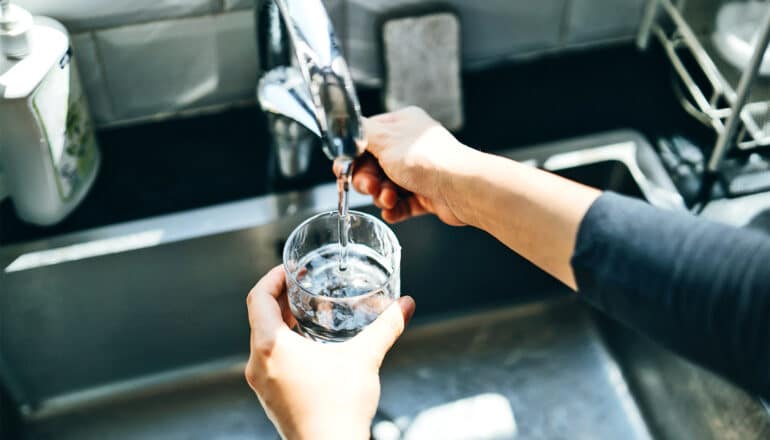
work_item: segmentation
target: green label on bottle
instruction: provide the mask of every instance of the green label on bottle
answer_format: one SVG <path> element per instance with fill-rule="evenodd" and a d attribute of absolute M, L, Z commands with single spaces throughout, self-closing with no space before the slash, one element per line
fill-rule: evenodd
<path fill-rule="evenodd" d="M 47 144 L 50 152 L 56 181 L 60 196 L 66 201 L 76 194 L 94 172 L 98 161 L 98 146 L 86 99 L 81 87 L 76 67 L 68 52 L 59 64 L 51 70 L 32 98 L 32 105 L 40 123 L 43 137 Z"/>

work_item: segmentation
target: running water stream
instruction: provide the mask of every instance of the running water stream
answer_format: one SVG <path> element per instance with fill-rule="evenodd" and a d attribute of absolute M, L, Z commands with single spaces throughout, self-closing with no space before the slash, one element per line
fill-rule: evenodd
<path fill-rule="evenodd" d="M 339 253 L 339 270 L 344 272 L 347 268 L 347 262 L 350 222 L 348 214 L 349 208 L 349 191 L 352 175 L 353 164 L 352 160 L 340 158 L 338 168 L 339 172 L 337 177 L 338 195 L 338 231 L 340 252 Z"/>

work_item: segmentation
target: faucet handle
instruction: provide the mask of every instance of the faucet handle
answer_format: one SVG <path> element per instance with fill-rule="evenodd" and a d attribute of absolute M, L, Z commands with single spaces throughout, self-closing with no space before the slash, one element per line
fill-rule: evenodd
<path fill-rule="evenodd" d="M 322 137 L 312 109 L 312 104 L 308 88 L 303 78 L 297 69 L 293 67 L 279 66 L 268 72 L 260 79 L 257 90 L 257 98 L 262 109 L 268 113 L 267 123 L 272 134 L 278 162 L 279 170 L 284 177 L 291 178 L 303 175 L 309 167 L 315 140 Z"/>
<path fill-rule="evenodd" d="M 258 102 L 265 112 L 286 117 L 296 121 L 320 138 L 322 135 L 313 110 L 313 105 L 307 84 L 297 68 L 289 66 L 280 66 L 274 68 L 265 74 L 259 81 L 257 91 Z"/>

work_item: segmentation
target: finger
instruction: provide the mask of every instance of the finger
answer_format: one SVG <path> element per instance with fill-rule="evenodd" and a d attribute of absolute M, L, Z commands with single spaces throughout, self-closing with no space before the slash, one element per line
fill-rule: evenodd
<path fill-rule="evenodd" d="M 382 214 L 381 212 L 382 217 L 386 222 L 391 224 L 400 222 L 407 219 L 411 217 L 410 207 L 409 206 L 408 201 L 405 199 L 399 201 L 396 206 L 391 209 L 383 209 Z"/>
<path fill-rule="evenodd" d="M 363 347 L 371 353 L 375 362 L 380 365 L 385 355 L 393 345 L 401 334 L 414 313 L 416 305 L 414 301 L 411 297 L 405 296 L 400 298 L 392 304 L 373 322 L 350 341 L 352 345 Z"/>
<path fill-rule="evenodd" d="M 379 209 L 384 210 L 386 210 L 385 206 L 381 203 L 379 196 L 379 194 L 375 195 L 374 194 L 372 201 L 375 206 Z"/>
<path fill-rule="evenodd" d="M 428 204 L 422 202 L 422 197 L 412 196 L 407 199 L 406 202 L 409 207 L 409 215 L 413 217 L 423 215 L 432 211 L 428 208 Z"/>
<path fill-rule="evenodd" d="M 391 181 L 386 177 L 380 182 L 381 190 L 379 194 L 378 199 L 382 208 L 387 209 L 393 209 L 399 201 L 398 192 L 398 187 Z"/>
<path fill-rule="evenodd" d="M 409 217 L 402 214 L 401 210 L 398 206 L 397 208 L 388 210 L 385 209 L 381 210 L 381 216 L 386 223 L 391 224 L 395 224 L 407 219 Z"/>
<path fill-rule="evenodd" d="M 252 292 L 257 292 L 270 295 L 276 298 L 285 290 L 285 271 L 283 265 L 279 265 L 274 267 L 265 275 L 257 283 L 252 290 Z"/>
<path fill-rule="evenodd" d="M 382 172 L 376 159 L 370 154 L 367 153 L 357 159 L 354 165 L 353 180 L 353 185 L 360 193 L 372 195 L 379 193 L 379 183 Z"/>
<path fill-rule="evenodd" d="M 273 340 L 277 332 L 284 327 L 288 328 L 284 318 L 284 311 L 279 303 L 280 298 L 285 298 L 285 277 L 283 267 L 278 265 L 265 275 L 250 292 L 247 298 L 247 305 L 249 321 L 252 332 L 252 342 L 257 343 Z M 288 300 L 284 304 L 288 307 Z"/>
<path fill-rule="evenodd" d="M 385 221 L 389 223 L 397 223 L 416 216 L 426 214 L 427 212 L 414 195 L 408 196 L 410 197 L 400 199 L 394 208 L 388 209 L 382 211 L 382 216 Z"/>
<path fill-rule="evenodd" d="M 277 299 L 281 311 L 283 322 L 290 328 L 295 328 L 297 324 L 297 321 L 290 308 L 288 296 L 284 290 L 284 294 L 280 295 Z"/>
<path fill-rule="evenodd" d="M 271 274 L 274 271 L 281 271 L 282 268 L 284 280 L 280 288 L 281 292 L 276 298 L 280 308 L 283 320 L 289 328 L 294 328 L 297 323 L 296 319 L 292 313 L 289 304 L 289 299 L 287 293 L 285 278 L 292 275 L 287 274 L 284 266 L 280 265 L 271 270 Z M 306 269 L 301 269 L 299 275 L 306 271 Z M 274 296 L 271 290 L 271 296 Z M 273 286 L 269 288 L 276 288 Z"/>

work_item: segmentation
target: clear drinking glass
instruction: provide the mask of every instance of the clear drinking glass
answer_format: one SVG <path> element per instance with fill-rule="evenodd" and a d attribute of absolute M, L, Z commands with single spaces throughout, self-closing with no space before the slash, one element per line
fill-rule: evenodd
<path fill-rule="evenodd" d="M 340 269 L 341 247 L 339 240 L 338 211 L 333 211 L 314 216 L 302 223 L 291 233 L 284 247 L 283 260 L 287 275 L 287 289 L 291 311 L 299 323 L 300 332 L 311 339 L 326 342 L 341 342 L 352 337 L 377 318 L 400 294 L 400 262 L 401 248 L 394 233 L 386 224 L 371 215 L 355 211 L 349 211 L 349 241 L 346 247 L 347 254 L 344 269 Z"/>

